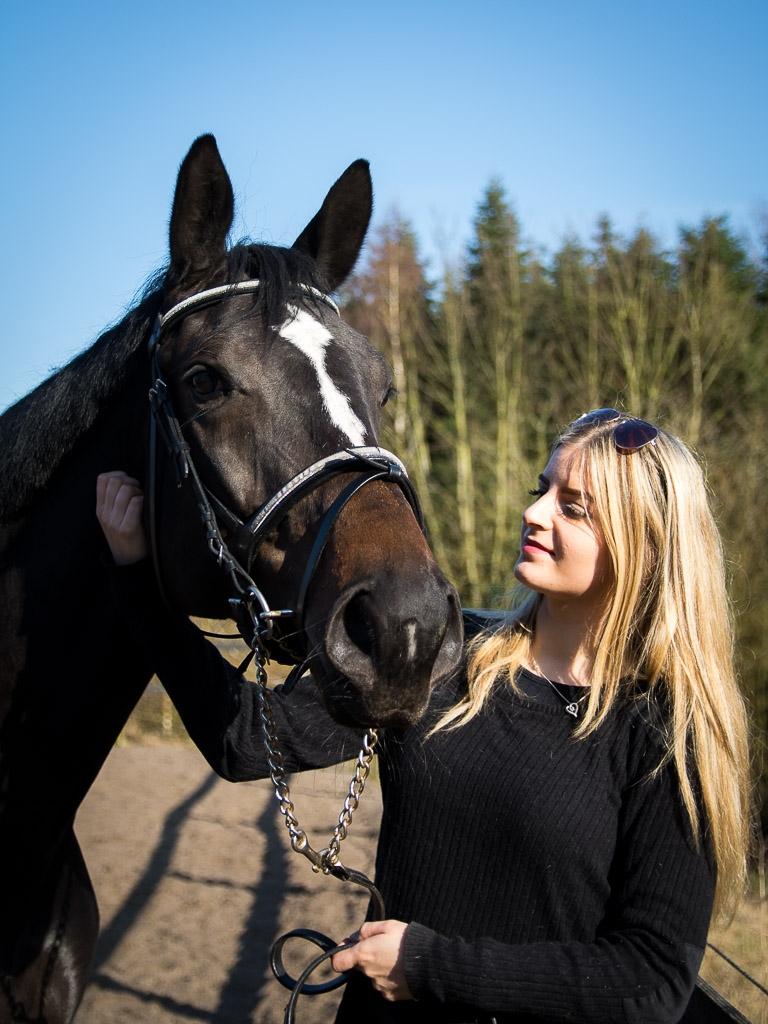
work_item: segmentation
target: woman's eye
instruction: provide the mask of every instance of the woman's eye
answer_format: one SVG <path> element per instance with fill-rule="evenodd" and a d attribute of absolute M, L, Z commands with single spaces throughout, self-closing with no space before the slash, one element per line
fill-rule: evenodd
<path fill-rule="evenodd" d="M 219 379 L 215 373 L 208 369 L 197 369 L 186 378 L 187 381 L 197 396 L 205 398 L 213 395 L 216 391 L 219 384 Z"/>
<path fill-rule="evenodd" d="M 534 497 L 541 497 L 545 495 L 546 491 L 542 488 L 536 488 L 532 489 L 529 489 L 528 494 Z"/>
<path fill-rule="evenodd" d="M 567 503 L 561 506 L 563 513 L 567 518 L 576 519 L 581 519 L 586 518 L 587 514 L 586 510 L 580 505 L 572 503 Z"/>

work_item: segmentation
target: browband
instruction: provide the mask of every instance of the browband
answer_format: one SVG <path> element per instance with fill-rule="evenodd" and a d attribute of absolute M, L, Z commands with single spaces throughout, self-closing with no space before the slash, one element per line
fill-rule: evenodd
<path fill-rule="evenodd" d="M 192 312 L 218 302 L 225 298 L 240 294 L 254 293 L 260 289 L 260 279 L 253 279 L 246 281 L 236 282 L 204 290 L 182 300 L 162 315 L 158 319 L 149 341 L 150 350 L 157 344 L 162 333 L 175 322 Z M 340 315 L 338 307 L 330 297 L 318 289 L 300 282 L 297 288 L 328 305 L 336 314 Z"/>

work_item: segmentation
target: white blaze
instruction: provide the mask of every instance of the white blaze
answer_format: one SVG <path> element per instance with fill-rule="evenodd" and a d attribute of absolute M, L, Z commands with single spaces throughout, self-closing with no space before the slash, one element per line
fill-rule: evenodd
<path fill-rule="evenodd" d="M 410 622 L 406 624 L 405 629 L 407 636 L 407 654 L 408 660 L 414 660 L 416 653 L 416 622 Z"/>
<path fill-rule="evenodd" d="M 352 409 L 349 399 L 337 386 L 328 373 L 326 366 L 326 349 L 332 338 L 331 333 L 316 319 L 304 311 L 291 309 L 292 317 L 283 324 L 279 331 L 280 336 L 300 350 L 312 363 L 318 379 L 320 395 L 325 409 L 334 425 L 348 437 L 353 446 L 363 446 L 365 442 L 365 428 Z"/>

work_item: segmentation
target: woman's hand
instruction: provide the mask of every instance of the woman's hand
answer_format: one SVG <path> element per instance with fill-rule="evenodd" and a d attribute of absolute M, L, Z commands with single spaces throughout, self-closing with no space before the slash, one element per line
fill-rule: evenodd
<path fill-rule="evenodd" d="M 97 493 L 96 514 L 109 546 L 116 565 L 128 565 L 142 560 L 147 555 L 147 544 L 142 522 L 143 494 L 138 481 L 121 471 L 100 474 L 97 479 Z"/>
<path fill-rule="evenodd" d="M 340 972 L 356 967 L 362 971 L 385 1000 L 390 1001 L 413 999 L 407 984 L 403 963 L 404 935 L 408 925 L 395 919 L 377 922 L 367 922 L 362 925 L 356 945 L 335 955 L 332 959 L 333 970 Z"/>

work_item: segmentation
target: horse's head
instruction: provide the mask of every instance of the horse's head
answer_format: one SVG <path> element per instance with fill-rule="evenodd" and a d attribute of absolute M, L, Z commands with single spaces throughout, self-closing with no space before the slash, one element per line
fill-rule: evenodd
<path fill-rule="evenodd" d="M 303 580 L 307 592 L 301 621 L 282 624 L 283 643 L 311 659 L 313 673 L 334 716 L 353 723 L 403 725 L 414 721 L 424 709 L 431 684 L 454 669 L 461 652 L 461 621 L 456 593 L 437 568 L 405 491 L 395 483 L 374 480 L 353 494 L 336 515 L 310 581 L 303 577 L 327 511 L 366 466 L 333 478 L 324 477 L 273 523 L 253 548 L 232 535 L 304 468 L 344 449 L 376 446 L 380 409 L 394 390 L 386 363 L 359 334 L 346 325 L 327 296 L 343 282 L 357 259 L 371 215 L 372 194 L 367 162 L 355 161 L 332 187 L 321 208 L 290 249 L 256 245 L 225 246 L 233 215 L 233 190 L 212 136 L 196 140 L 180 169 L 170 226 L 171 263 L 166 280 L 165 311 L 199 292 L 234 282 L 259 280 L 258 289 L 185 312 L 164 334 L 158 357 L 177 418 L 228 545 L 238 548 L 247 570 L 273 608 L 295 609 Z M 194 492 L 186 486 L 177 489 L 169 463 L 165 461 L 158 521 L 159 561 L 170 600 L 192 614 L 226 616 L 231 593 L 207 546 Z"/>

